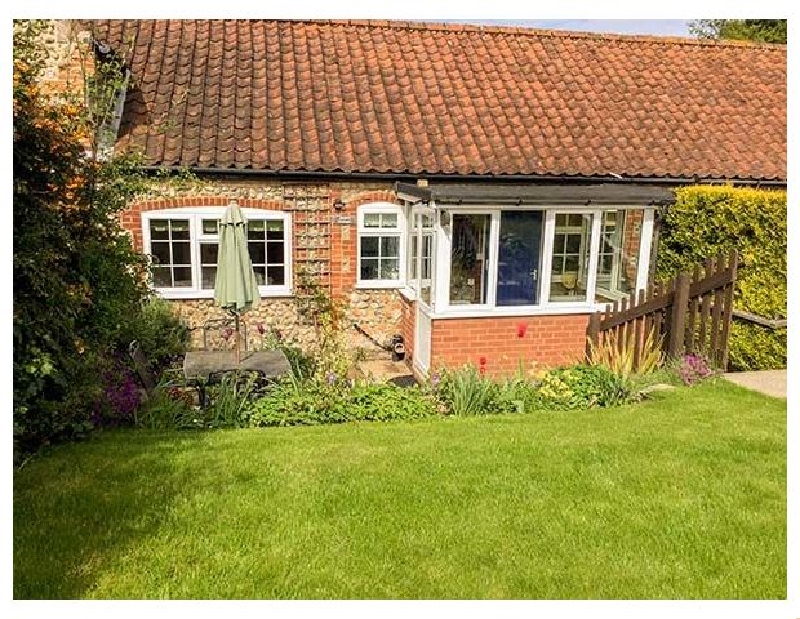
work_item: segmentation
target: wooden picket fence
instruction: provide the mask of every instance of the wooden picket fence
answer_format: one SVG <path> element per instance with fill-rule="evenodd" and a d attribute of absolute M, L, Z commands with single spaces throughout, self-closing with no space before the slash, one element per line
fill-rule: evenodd
<path fill-rule="evenodd" d="M 733 296 L 737 272 L 738 258 L 736 251 L 731 251 L 727 257 L 721 253 L 716 259 L 708 259 L 703 266 L 697 265 L 691 275 L 683 272 L 670 281 L 653 285 L 613 304 L 604 313 L 600 312 L 591 315 L 587 332 L 588 339 L 595 347 L 601 345 L 605 338 L 612 337 L 621 352 L 633 344 L 634 368 L 638 368 L 643 355 L 643 344 L 652 329 L 655 342 L 660 342 L 663 351 L 669 358 L 691 353 L 702 354 L 716 367 L 724 369 L 728 362 L 728 345 L 733 309 Z M 591 348 L 587 341 L 587 355 Z"/>

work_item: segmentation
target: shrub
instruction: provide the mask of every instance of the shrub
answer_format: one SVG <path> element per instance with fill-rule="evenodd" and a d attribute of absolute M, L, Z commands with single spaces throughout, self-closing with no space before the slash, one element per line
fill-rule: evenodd
<path fill-rule="evenodd" d="M 36 21 L 14 22 L 13 111 L 13 411 L 15 448 L 32 449 L 51 439 L 80 435 L 90 428 L 96 402 L 103 388 L 103 357 L 118 346 L 121 334 L 146 292 L 143 258 L 134 250 L 116 215 L 144 185 L 137 157 L 115 156 L 103 160 L 97 159 L 98 118 L 106 118 L 114 106 L 105 94 L 113 93 L 122 73 L 115 61 L 88 68 L 94 77 L 84 92 L 83 101 L 62 92 L 57 100 L 43 93 L 38 82 L 44 67 L 46 50 L 41 44 L 42 24 Z"/>
<path fill-rule="evenodd" d="M 146 400 L 138 412 L 136 418 L 136 426 L 151 429 L 197 429 L 205 427 L 205 420 L 201 411 L 194 408 L 188 394 L 178 389 L 159 388 Z"/>
<path fill-rule="evenodd" d="M 457 416 L 470 416 L 500 412 L 500 385 L 490 377 L 480 373 L 473 365 L 467 365 L 455 371 L 442 370 L 437 376 L 436 397 L 442 402 L 449 412 Z"/>
<path fill-rule="evenodd" d="M 135 373 L 128 365 L 122 355 L 116 354 L 106 360 L 105 366 L 102 371 L 102 379 L 103 389 L 96 401 L 91 420 L 93 426 L 115 426 L 133 424 L 135 419 L 136 412 L 142 401 L 141 393 Z"/>
<path fill-rule="evenodd" d="M 634 369 L 635 355 L 635 338 L 628 338 L 620 348 L 618 330 L 602 333 L 600 343 L 596 344 L 590 339 L 588 340 L 589 352 L 587 359 L 589 365 L 605 367 L 626 382 L 635 374 L 649 374 L 654 372 L 662 365 L 663 359 L 661 338 L 656 338 L 652 327 L 642 341 L 639 367 Z"/>
<path fill-rule="evenodd" d="M 538 386 L 538 406 L 545 409 L 568 410 L 611 406 L 623 403 L 630 397 L 630 390 L 622 378 L 603 366 L 594 366 L 579 365 L 571 367 L 552 369 L 544 374 Z"/>
<path fill-rule="evenodd" d="M 333 424 L 354 421 L 381 421 L 418 419 L 436 414 L 436 400 L 417 387 L 403 388 L 390 384 L 363 383 L 351 386 L 338 380 L 309 380 L 301 383 L 286 381 L 277 384 L 270 389 L 269 393 L 255 402 L 249 417 L 249 425 L 256 427 Z"/>
<path fill-rule="evenodd" d="M 682 357 L 677 368 L 677 373 L 685 385 L 689 386 L 714 375 L 714 371 L 710 367 L 708 359 L 703 356 L 691 354 Z"/>
<path fill-rule="evenodd" d="M 257 377 L 254 373 L 240 374 L 235 372 L 225 374 L 217 384 L 207 387 L 207 396 L 210 402 L 203 412 L 204 425 L 210 428 L 233 427 L 246 427 L 256 390 Z"/>
<path fill-rule="evenodd" d="M 787 227 L 785 191 L 717 186 L 697 186 L 676 189 L 676 202 L 667 212 L 661 226 L 658 252 L 657 277 L 665 279 L 675 276 L 680 270 L 689 271 L 707 258 L 736 248 L 740 256 L 734 303 L 735 307 L 770 319 L 785 319 L 787 310 Z M 786 367 L 787 349 L 786 329 L 773 330 L 735 319 L 731 330 L 729 361 L 732 369 L 749 370 Z"/>
<path fill-rule="evenodd" d="M 568 410 L 612 406 L 626 401 L 630 396 L 630 390 L 623 379 L 604 367 L 579 365 L 573 367 L 553 369 L 544 372 L 535 380 L 530 380 L 521 375 L 515 378 L 498 381 L 482 374 L 472 366 L 465 366 L 459 370 L 438 372 L 432 381 L 433 392 L 448 412 L 460 416 L 482 415 L 512 412 L 529 412 L 535 410 Z"/>
<path fill-rule="evenodd" d="M 164 299 L 153 297 L 142 303 L 139 311 L 128 323 L 125 331 L 121 339 L 123 344 L 134 340 L 138 342 L 154 376 L 159 380 L 162 372 L 175 360 L 185 354 L 189 345 L 190 335 L 189 327 L 185 321 L 174 313 L 172 305 Z"/>

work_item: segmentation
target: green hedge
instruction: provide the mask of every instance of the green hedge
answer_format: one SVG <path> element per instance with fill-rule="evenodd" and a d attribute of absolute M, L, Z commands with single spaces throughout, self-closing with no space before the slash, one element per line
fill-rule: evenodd
<path fill-rule="evenodd" d="M 676 203 L 668 209 L 661 226 L 658 251 L 656 280 L 672 277 L 680 270 L 691 271 L 694 265 L 723 251 L 738 250 L 740 258 L 735 297 L 735 307 L 769 319 L 785 319 L 787 310 L 787 224 L 785 191 L 719 186 L 695 186 L 676 189 Z M 734 318 L 730 344 L 730 369 L 743 370 L 785 368 L 787 353 L 786 329 L 773 330 Z"/>

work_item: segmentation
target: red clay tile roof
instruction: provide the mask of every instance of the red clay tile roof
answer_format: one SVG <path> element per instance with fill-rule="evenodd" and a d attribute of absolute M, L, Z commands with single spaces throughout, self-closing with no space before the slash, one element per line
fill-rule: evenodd
<path fill-rule="evenodd" d="M 278 171 L 404 172 L 416 174 L 523 174 L 700 178 L 786 179 L 786 47 L 779 46 L 453 25 L 394 22 L 195 20 L 95 22 L 96 37 L 119 51 L 130 47 L 131 86 L 127 97 L 120 144 L 143 151 L 149 165 L 260 169 Z"/>

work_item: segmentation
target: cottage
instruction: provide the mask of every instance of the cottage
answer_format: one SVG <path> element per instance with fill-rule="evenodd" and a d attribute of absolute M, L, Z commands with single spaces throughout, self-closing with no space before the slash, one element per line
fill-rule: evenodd
<path fill-rule="evenodd" d="M 368 346 L 401 334 L 416 372 L 483 359 L 492 370 L 513 371 L 521 361 L 557 365 L 583 355 L 588 314 L 646 285 L 651 276 L 660 209 L 671 203 L 673 188 L 682 184 L 720 182 L 786 186 L 786 46 L 388 21 L 94 21 L 90 30 L 98 46 L 126 56 L 127 92 L 121 93 L 116 148 L 143 152 L 147 170 L 189 168 L 201 182 L 165 186 L 130 206 L 121 219 L 140 250 L 152 257 L 153 285 L 158 294 L 174 301 L 195 327 L 219 312 L 212 304 L 219 216 L 230 201 L 237 201 L 249 219 L 250 252 L 264 301 L 249 323 L 264 321 L 300 343 L 312 337 L 292 301 L 300 279 L 309 277 L 347 308 L 352 346 Z"/>

